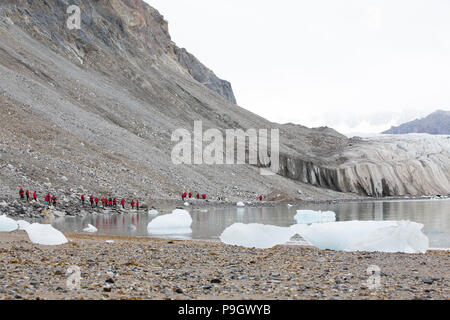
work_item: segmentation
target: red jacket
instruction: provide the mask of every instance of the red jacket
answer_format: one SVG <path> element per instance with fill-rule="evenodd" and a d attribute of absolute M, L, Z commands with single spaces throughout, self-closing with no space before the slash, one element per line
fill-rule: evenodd
<path fill-rule="evenodd" d="M 98 197 L 95 197 L 95 202 L 98 203 L 99 201 Z"/>
<path fill-rule="evenodd" d="M 33 197 L 35 199 L 37 199 L 37 195 L 36 192 L 34 192 Z"/>
<path fill-rule="evenodd" d="M 19 195 L 22 195 L 20 196 L 24 195 L 24 190 L 21 188 L 19 192 Z"/>
<path fill-rule="evenodd" d="M 206 194 L 203 194 L 202 197 L 202 199 L 206 199 Z"/>
<path fill-rule="evenodd" d="M 121 205 L 124 205 L 125 204 L 125 200 L 123 198 L 121 201 Z"/>
<path fill-rule="evenodd" d="M 85 200 L 85 196 L 83 194 L 81 197 L 82 202 L 83 201 Z"/>
<path fill-rule="evenodd" d="M 28 188 L 26 192 L 27 197 L 29 197 L 29 193 L 30 195 Z"/>

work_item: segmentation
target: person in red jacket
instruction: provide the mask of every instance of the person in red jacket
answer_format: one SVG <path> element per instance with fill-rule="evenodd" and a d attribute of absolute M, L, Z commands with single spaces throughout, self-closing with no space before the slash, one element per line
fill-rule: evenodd
<path fill-rule="evenodd" d="M 53 204 L 53 206 L 56 206 L 57 199 L 55 195 L 53 195 L 51 199 L 51 200 Z"/>
<path fill-rule="evenodd" d="M 24 190 L 21 188 L 20 187 L 19 194 L 21 199 L 24 199 Z"/>
<path fill-rule="evenodd" d="M 182 194 L 182 200 L 184 201 L 187 196 L 187 193 L 186 192 Z"/>
<path fill-rule="evenodd" d="M 37 195 L 36 191 L 34 191 L 33 196 L 34 201 L 38 202 L 37 201 Z"/>
<path fill-rule="evenodd" d="M 203 200 L 207 199 L 206 198 L 206 194 L 203 194 L 202 197 Z"/>
<path fill-rule="evenodd" d="M 139 202 L 137 199 L 136 204 L 136 208 L 138 212 L 139 210 Z"/>
<path fill-rule="evenodd" d="M 29 189 L 27 189 L 26 192 L 27 201 L 29 201 L 30 195 Z"/>
<path fill-rule="evenodd" d="M 190 192 L 189 194 L 189 198 L 192 198 L 192 193 Z"/>
<path fill-rule="evenodd" d="M 97 208 L 98 206 L 99 201 L 98 197 L 95 197 L 95 202 Z"/>
<path fill-rule="evenodd" d="M 113 206 L 113 202 L 112 198 L 109 198 L 108 202 L 108 206 L 111 207 Z"/>
<path fill-rule="evenodd" d="M 198 199 L 200 199 L 200 194 L 198 192 L 196 195 L 197 200 Z"/>
<path fill-rule="evenodd" d="M 121 202 L 122 208 L 125 209 L 125 203 L 126 203 L 125 199 L 122 199 Z"/>
<path fill-rule="evenodd" d="M 94 203 L 94 199 L 93 195 L 90 195 L 90 199 L 91 207 L 92 208 Z"/>
<path fill-rule="evenodd" d="M 49 195 L 46 195 L 45 198 L 45 205 L 48 206 L 49 205 L 50 199 Z"/>
<path fill-rule="evenodd" d="M 259 201 L 262 201 L 263 200 L 263 196 L 261 194 L 259 197 Z"/>
<path fill-rule="evenodd" d="M 133 199 L 130 204 L 131 204 L 132 209 L 134 209 L 134 208 L 135 203 Z"/>
<path fill-rule="evenodd" d="M 113 205 L 116 209 L 117 207 L 117 201 L 115 197 L 113 200 Z"/>
<path fill-rule="evenodd" d="M 85 196 L 86 195 L 82 194 L 81 199 L 82 204 L 84 207 L 85 200 Z"/>

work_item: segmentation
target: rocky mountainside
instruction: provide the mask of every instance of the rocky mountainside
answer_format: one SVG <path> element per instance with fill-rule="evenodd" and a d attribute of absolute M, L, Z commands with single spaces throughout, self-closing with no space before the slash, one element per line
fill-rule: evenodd
<path fill-rule="evenodd" d="M 7 0 L 0 2 L 0 111 L 0 194 L 13 196 L 20 185 L 34 190 L 76 194 L 82 192 L 144 197 L 155 199 L 176 199 L 183 190 L 206 193 L 211 197 L 226 196 L 231 201 L 244 199 L 255 200 L 260 193 L 272 200 L 294 199 L 309 200 L 346 198 L 362 195 L 376 196 L 395 195 L 448 194 L 450 189 L 449 140 L 435 138 L 430 145 L 428 138 L 418 138 L 413 144 L 407 140 L 375 140 L 349 139 L 329 128 L 310 129 L 299 125 L 283 125 L 272 123 L 236 105 L 230 83 L 219 79 L 193 56 L 173 43 L 168 32 L 168 24 L 157 11 L 140 0 L 44 1 Z M 281 168 L 276 176 L 261 176 L 258 167 L 247 165 L 174 165 L 171 158 L 173 132 L 181 127 L 192 131 L 196 120 L 202 120 L 203 129 L 216 128 L 223 132 L 227 129 L 280 129 Z M 81 8 L 81 30 L 66 28 L 67 8 L 73 3 Z"/>
<path fill-rule="evenodd" d="M 424 118 L 411 121 L 390 129 L 382 133 L 385 134 L 398 134 L 421 133 L 426 133 L 436 135 L 450 135 L 450 111 L 439 110 Z"/>

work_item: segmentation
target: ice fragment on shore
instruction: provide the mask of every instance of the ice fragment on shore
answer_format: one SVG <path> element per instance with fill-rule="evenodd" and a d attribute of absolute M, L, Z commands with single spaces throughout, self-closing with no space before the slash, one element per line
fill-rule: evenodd
<path fill-rule="evenodd" d="M 59 231 L 54 228 L 49 224 L 44 224 L 34 223 L 25 228 L 25 229 L 31 242 L 35 244 L 46 245 L 61 245 L 67 243 L 68 241 L 64 235 Z"/>
<path fill-rule="evenodd" d="M 149 234 L 183 234 L 192 233 L 192 229 L 190 227 L 192 223 L 192 219 L 188 211 L 180 209 L 176 209 L 170 214 L 159 216 L 154 219 L 148 224 L 147 229 Z"/>
<path fill-rule="evenodd" d="M 9 232 L 17 230 L 19 228 L 18 223 L 14 220 L 10 218 L 9 219 L 6 215 L 2 215 L 1 217 L 0 215 L 0 232 Z"/>
<path fill-rule="evenodd" d="M 221 234 L 220 239 L 223 243 L 231 245 L 236 245 L 251 248 L 258 248 L 262 249 L 266 248 L 270 248 L 276 245 L 286 243 L 294 235 L 294 231 L 286 227 L 279 227 L 270 225 L 254 224 L 248 224 L 236 223 L 229 227 Z"/>

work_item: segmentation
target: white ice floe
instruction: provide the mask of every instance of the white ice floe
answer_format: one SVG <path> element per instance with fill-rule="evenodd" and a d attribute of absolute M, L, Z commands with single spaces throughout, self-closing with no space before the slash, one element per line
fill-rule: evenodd
<path fill-rule="evenodd" d="M 0 215 L 0 232 L 9 232 L 17 230 L 19 228 L 18 223 L 14 220 L 10 218 L 9 219 L 6 215 L 2 215 L 1 217 Z"/>
<path fill-rule="evenodd" d="M 220 239 L 223 243 L 231 245 L 236 245 L 251 248 L 270 248 L 276 245 L 288 242 L 293 235 L 293 231 L 288 228 L 269 225 L 255 224 L 248 224 L 236 223 L 224 230 L 220 237 Z"/>
<path fill-rule="evenodd" d="M 29 226 L 25 228 L 31 242 L 35 244 L 46 245 L 61 245 L 67 243 L 68 241 L 64 235 L 59 231 L 54 228 L 49 224 L 44 224 L 34 223 Z"/>
<path fill-rule="evenodd" d="M 159 213 L 157 210 L 153 209 L 152 209 L 148 211 L 148 214 L 151 215 L 158 215 Z"/>
<path fill-rule="evenodd" d="M 30 223 L 24 220 L 21 220 L 17 221 L 17 223 L 19 228 L 17 229 L 22 230 L 26 230 L 24 229 L 30 225 Z"/>
<path fill-rule="evenodd" d="M 237 223 L 226 229 L 220 237 L 221 241 L 227 244 L 236 245 L 247 247 L 268 248 L 288 242 L 290 238 L 297 234 L 313 245 L 322 250 L 328 249 L 339 251 L 353 251 L 419 253 L 425 253 L 429 247 L 429 240 L 422 231 L 423 225 L 408 221 L 351 221 L 349 222 L 335 222 L 309 225 L 297 224 L 290 227 L 280 227 L 257 224 L 246 224 Z"/>
<path fill-rule="evenodd" d="M 339 222 L 308 225 L 293 225 L 290 229 L 299 234 L 315 246 L 322 250 L 326 249 L 342 251 L 367 251 L 415 253 L 424 253 L 428 250 L 429 244 L 429 240 L 422 231 L 423 225 L 414 222 L 406 221 L 350 221 L 346 222 Z"/>
<path fill-rule="evenodd" d="M 245 207 L 245 204 L 242 202 L 237 202 L 236 206 L 239 207 Z"/>
<path fill-rule="evenodd" d="M 88 227 L 84 228 L 83 231 L 86 232 L 90 233 L 94 233 L 98 232 L 98 229 L 92 225 L 90 224 L 88 224 Z"/>
<path fill-rule="evenodd" d="M 324 212 L 320 211 L 306 210 L 297 210 L 297 214 L 294 217 L 295 221 L 299 224 L 306 224 L 319 223 L 332 222 L 336 221 L 336 216 L 334 212 L 328 211 Z"/>
<path fill-rule="evenodd" d="M 190 204 L 189 202 L 185 202 L 184 205 L 185 206 L 187 207 L 191 205 Z"/>
<path fill-rule="evenodd" d="M 190 227 L 192 223 L 192 218 L 187 210 L 177 209 L 170 214 L 159 216 L 154 219 L 148 224 L 147 229 L 149 234 L 161 235 L 162 234 L 185 234 L 192 233 L 192 229 Z"/>
<path fill-rule="evenodd" d="M 128 227 L 127 225 L 127 230 L 130 232 L 135 232 L 137 229 L 135 225 L 129 225 Z"/>

